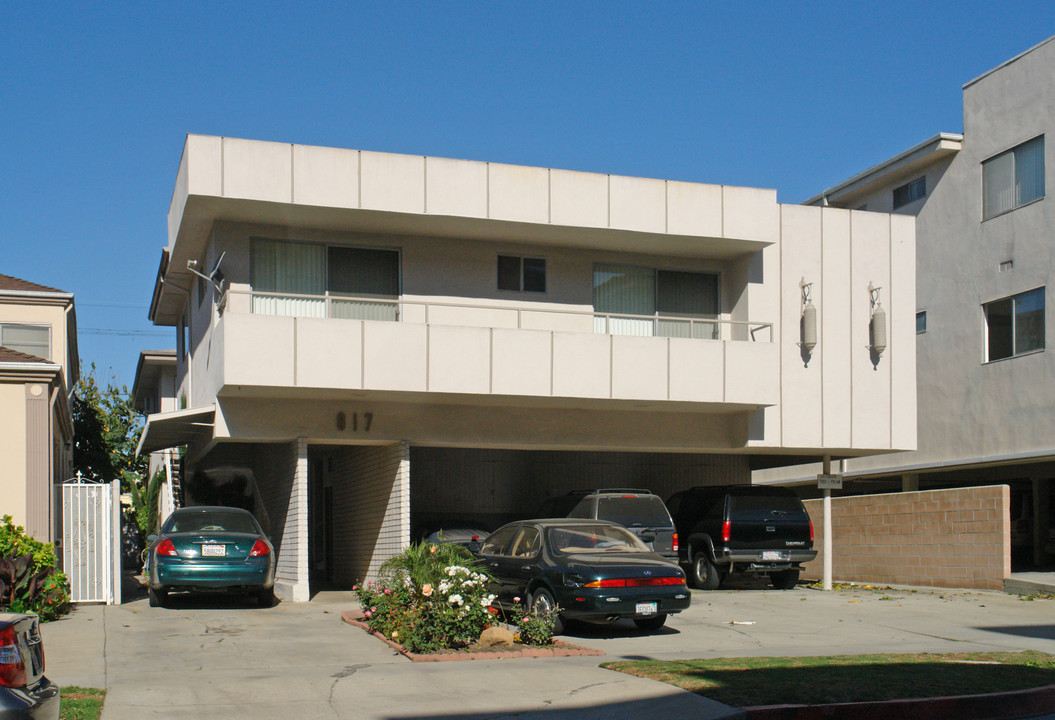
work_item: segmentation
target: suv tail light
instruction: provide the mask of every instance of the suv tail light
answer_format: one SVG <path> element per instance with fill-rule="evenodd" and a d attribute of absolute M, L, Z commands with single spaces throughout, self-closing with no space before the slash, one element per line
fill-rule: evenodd
<path fill-rule="evenodd" d="M 257 539 L 249 554 L 249 557 L 259 557 L 268 555 L 270 551 L 266 543 L 261 539 Z"/>
<path fill-rule="evenodd" d="M 812 543 L 814 540 L 814 527 L 811 519 L 809 522 L 809 538 Z"/>
<path fill-rule="evenodd" d="M 723 543 L 728 543 L 731 538 L 731 522 L 728 520 L 724 520 L 722 527 L 722 539 Z"/>
<path fill-rule="evenodd" d="M 672 537 L 672 552 L 678 552 L 679 548 L 679 543 L 678 534 L 674 533 Z"/>
<path fill-rule="evenodd" d="M 176 557 L 178 554 L 170 538 L 164 538 L 158 545 L 155 552 L 160 555 Z"/>
<path fill-rule="evenodd" d="M 14 626 L 0 630 L 0 686 L 11 687 L 25 687 L 27 680 L 25 663 Z"/>

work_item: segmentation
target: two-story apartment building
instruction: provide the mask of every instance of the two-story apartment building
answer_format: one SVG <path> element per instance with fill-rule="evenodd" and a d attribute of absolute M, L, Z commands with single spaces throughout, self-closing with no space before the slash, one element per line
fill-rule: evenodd
<path fill-rule="evenodd" d="M 176 327 L 176 410 L 149 415 L 140 451 L 185 445 L 183 487 L 188 504 L 222 498 L 251 505 L 279 547 L 278 594 L 299 600 L 325 585 L 348 586 L 375 574 L 379 564 L 425 530 L 467 522 L 490 525 L 533 513 L 547 497 L 590 486 L 645 487 L 666 495 L 694 483 L 749 482 L 752 468 L 776 463 L 776 456 L 857 456 L 915 448 L 915 237 L 912 217 L 837 209 L 779 205 L 774 191 L 491 163 L 190 135 L 180 164 L 150 312 L 154 324 Z"/>
<path fill-rule="evenodd" d="M 1055 354 L 1046 350 L 1046 338 L 1053 336 L 1046 308 L 1055 279 L 1052 234 L 1055 223 L 1055 205 L 1046 199 L 1045 167 L 1055 162 L 1055 145 L 1048 136 L 1055 134 L 1055 36 L 963 85 L 963 134 L 942 133 L 828 189 L 807 201 L 808 205 L 847 208 L 916 217 L 917 249 L 916 325 L 919 441 L 917 451 L 844 460 L 845 493 L 948 488 L 984 484 L 1008 484 L 1011 489 L 1011 545 L 1014 568 L 1049 563 L 1050 486 L 1055 470 Z M 809 481 L 817 467 L 804 467 L 756 472 L 755 481 Z"/>
<path fill-rule="evenodd" d="M 55 486 L 71 476 L 73 434 L 70 395 L 79 371 L 74 300 L 72 294 L 10 276 L 0 275 L 0 514 L 11 515 L 15 524 L 24 526 L 28 534 L 43 542 L 55 542 L 61 539 L 61 491 Z"/>

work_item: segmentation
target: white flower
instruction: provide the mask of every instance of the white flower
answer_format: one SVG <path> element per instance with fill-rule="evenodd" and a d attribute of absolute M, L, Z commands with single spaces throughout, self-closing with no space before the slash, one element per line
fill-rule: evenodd
<path fill-rule="evenodd" d="M 490 606 L 494 600 L 496 596 L 492 594 L 493 595 L 488 595 L 484 597 L 481 601 L 481 606 L 485 608 Z"/>
<path fill-rule="evenodd" d="M 448 597 L 448 602 L 453 605 L 461 606 L 465 602 L 460 594 L 455 594 Z"/>
<path fill-rule="evenodd" d="M 471 588 L 477 584 L 472 580 L 466 580 L 462 582 L 462 586 L 466 588 Z"/>

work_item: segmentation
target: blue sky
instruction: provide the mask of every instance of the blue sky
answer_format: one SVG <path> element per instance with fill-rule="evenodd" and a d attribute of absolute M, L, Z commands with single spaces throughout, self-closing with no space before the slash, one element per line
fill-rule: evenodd
<path fill-rule="evenodd" d="M 941 131 L 962 131 L 961 85 L 1055 33 L 1055 3 L 1045 2 L 517 2 L 259 2 L 104 3 L 6 3 L 0 21 L 0 272 L 76 293 L 81 360 L 96 364 L 98 378 L 131 386 L 139 350 L 174 346 L 173 330 L 150 326 L 146 316 L 161 249 L 166 243 L 166 214 L 184 139 L 188 132 L 777 189 L 779 201 L 795 203 Z"/>

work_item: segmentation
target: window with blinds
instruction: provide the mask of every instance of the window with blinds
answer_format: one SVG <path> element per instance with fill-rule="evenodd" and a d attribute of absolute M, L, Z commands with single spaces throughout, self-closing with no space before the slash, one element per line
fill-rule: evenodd
<path fill-rule="evenodd" d="M 1005 213 L 1043 197 L 1045 193 L 1044 136 L 1040 136 L 982 162 L 983 186 L 983 220 Z"/>
<path fill-rule="evenodd" d="M 593 303 L 595 312 L 602 315 L 595 318 L 595 332 L 605 334 L 698 338 L 718 338 L 718 324 L 704 321 L 717 319 L 719 311 L 718 275 L 709 273 L 661 270 L 645 267 L 610 264 L 595 264 L 594 269 Z"/>
<path fill-rule="evenodd" d="M 386 300 L 397 300 L 399 295 L 399 252 L 395 250 L 339 246 L 254 238 L 251 243 L 251 282 L 253 290 L 252 312 L 262 314 L 383 320 L 397 320 L 397 304 Z"/>
<path fill-rule="evenodd" d="M 44 324 L 0 323 L 0 345 L 16 351 L 28 354 L 38 358 L 51 361 L 50 345 L 50 325 Z"/>

